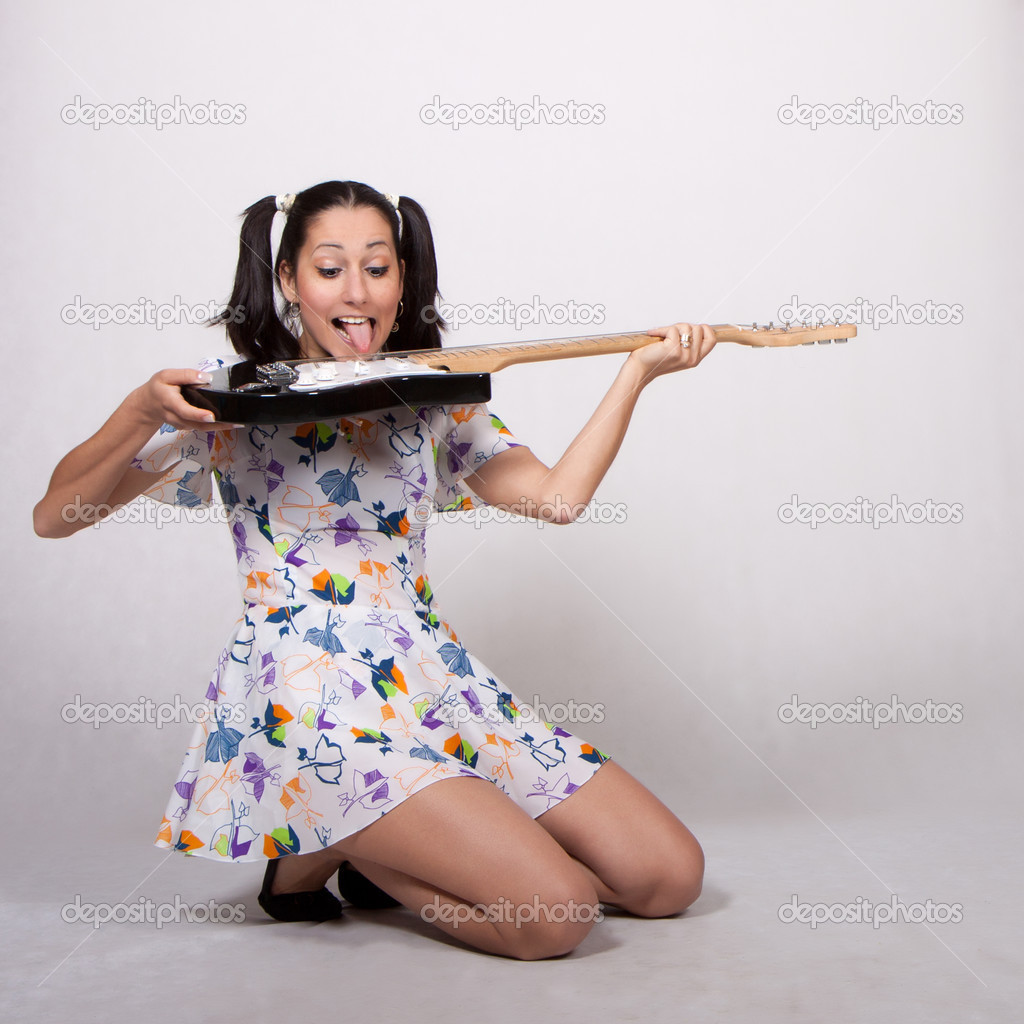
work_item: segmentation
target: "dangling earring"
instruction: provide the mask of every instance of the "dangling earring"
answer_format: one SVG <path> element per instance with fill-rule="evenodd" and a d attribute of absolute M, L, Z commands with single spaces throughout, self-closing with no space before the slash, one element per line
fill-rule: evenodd
<path fill-rule="evenodd" d="M 286 305 L 285 312 L 285 317 L 288 323 L 288 328 L 293 335 L 297 336 L 301 331 L 300 306 L 299 302 L 290 302 Z"/>
<path fill-rule="evenodd" d="M 404 305 L 401 299 L 400 300 L 398 310 L 396 316 L 396 320 L 393 324 L 390 330 L 391 333 L 397 333 L 399 329 L 397 321 L 402 315 L 404 310 Z"/>

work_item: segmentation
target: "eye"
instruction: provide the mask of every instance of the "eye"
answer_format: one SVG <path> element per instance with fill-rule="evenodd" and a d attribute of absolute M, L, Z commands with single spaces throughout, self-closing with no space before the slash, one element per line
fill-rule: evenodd
<path fill-rule="evenodd" d="M 318 267 L 317 270 L 320 276 L 330 279 L 335 277 L 340 272 L 340 268 L 334 268 L 330 267 L 324 268 Z"/>
<path fill-rule="evenodd" d="M 390 266 L 372 266 L 365 269 L 375 278 L 385 277 L 390 269 Z"/>

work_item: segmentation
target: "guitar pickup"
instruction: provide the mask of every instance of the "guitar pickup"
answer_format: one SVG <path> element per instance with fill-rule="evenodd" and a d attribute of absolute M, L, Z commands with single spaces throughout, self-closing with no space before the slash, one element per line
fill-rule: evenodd
<path fill-rule="evenodd" d="M 283 362 L 273 362 L 256 366 L 255 371 L 258 378 L 263 385 L 278 386 L 286 386 L 298 380 L 298 372 Z"/>

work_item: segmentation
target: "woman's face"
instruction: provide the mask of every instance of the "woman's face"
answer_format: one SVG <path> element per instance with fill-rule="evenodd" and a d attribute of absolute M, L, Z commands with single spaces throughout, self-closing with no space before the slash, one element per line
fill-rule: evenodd
<path fill-rule="evenodd" d="M 378 211 L 364 206 L 352 209 L 337 207 L 323 212 L 310 222 L 306 242 L 298 255 L 296 269 L 282 262 L 280 273 L 283 292 L 289 302 L 299 301 L 302 327 L 300 345 L 303 356 L 342 359 L 360 358 L 379 351 L 385 343 L 396 317 L 404 280 L 404 265 L 393 248 L 390 225 Z"/>

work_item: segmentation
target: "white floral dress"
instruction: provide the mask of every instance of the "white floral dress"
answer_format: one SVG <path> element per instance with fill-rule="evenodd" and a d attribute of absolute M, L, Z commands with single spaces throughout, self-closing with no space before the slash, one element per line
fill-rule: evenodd
<path fill-rule="evenodd" d="M 179 431 L 166 424 L 138 454 L 133 465 L 163 475 L 145 494 L 155 500 L 194 507 L 210 504 L 215 478 L 234 539 L 243 607 L 204 695 L 210 714 L 194 728 L 155 845 L 217 860 L 252 861 L 317 850 L 360 830 L 421 789 L 439 780 L 468 775 L 490 780 L 534 818 L 572 793 L 592 776 L 608 756 L 559 726 L 543 722 L 461 643 L 441 614 L 426 575 L 424 537 L 430 511 L 473 507 L 475 501 L 460 481 L 489 458 L 520 443 L 485 404 L 460 407 L 397 407 L 335 421 L 215 431 Z M 204 370 L 235 360 L 206 360 Z"/>

